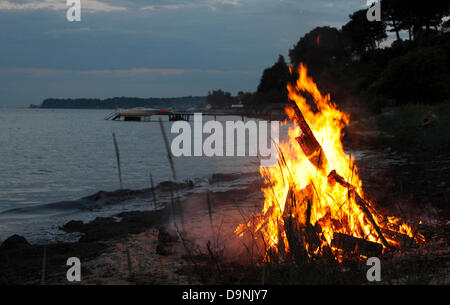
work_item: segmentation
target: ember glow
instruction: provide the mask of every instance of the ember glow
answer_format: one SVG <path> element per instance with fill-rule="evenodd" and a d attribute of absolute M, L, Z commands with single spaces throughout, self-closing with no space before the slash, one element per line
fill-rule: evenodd
<path fill-rule="evenodd" d="M 242 236 L 247 232 L 251 232 L 253 237 L 262 236 L 267 251 L 289 253 L 293 244 L 292 231 L 298 238 L 308 256 L 316 256 L 331 251 L 337 258 L 340 250 L 336 243 L 336 235 L 353 237 L 376 243 L 384 249 L 399 245 L 402 236 L 422 243 L 423 237 L 416 230 L 396 217 L 386 217 L 377 212 L 371 201 L 365 197 L 362 182 L 358 175 L 358 170 L 353 159 L 344 152 L 342 141 L 342 130 L 350 122 L 350 115 L 339 110 L 331 100 L 329 94 L 323 95 L 311 78 L 307 75 L 307 68 L 300 63 L 296 84 L 287 86 L 291 105 L 285 109 L 290 119 L 298 122 L 288 130 L 288 140 L 279 144 L 280 156 L 278 164 L 272 167 L 260 167 L 260 173 L 264 177 L 266 186 L 262 190 L 265 196 L 264 209 L 259 213 L 252 216 L 248 223 L 240 225 L 235 231 L 235 235 Z"/>

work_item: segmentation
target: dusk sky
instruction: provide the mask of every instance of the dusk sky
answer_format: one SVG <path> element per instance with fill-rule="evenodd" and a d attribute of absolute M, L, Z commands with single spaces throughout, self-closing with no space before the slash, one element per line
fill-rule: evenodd
<path fill-rule="evenodd" d="M 118 96 L 147 97 L 171 97 L 191 95 L 205 95 L 212 89 L 223 89 L 235 94 L 239 91 L 255 91 L 263 70 L 275 62 L 279 54 L 287 55 L 289 49 L 306 33 L 317 26 L 331 25 L 339 28 L 348 21 L 348 14 L 367 6 L 365 0 L 152 0 L 81 0 L 81 22 L 68 22 L 66 18 L 66 0 L 0 0 L 0 106 L 22 107 L 31 104 L 39 104 L 47 97 L 69 98 L 84 97 L 104 98 Z"/>

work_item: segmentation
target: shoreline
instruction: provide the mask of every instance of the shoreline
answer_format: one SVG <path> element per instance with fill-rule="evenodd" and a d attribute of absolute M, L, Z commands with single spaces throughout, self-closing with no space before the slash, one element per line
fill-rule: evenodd
<path fill-rule="evenodd" d="M 148 243 L 153 244 L 154 252 L 158 243 L 158 233 L 161 228 L 172 230 L 170 220 L 173 214 L 170 204 L 162 203 L 160 208 L 152 211 L 126 211 L 106 217 L 97 217 L 93 220 L 85 223 L 83 221 L 74 219 L 64 224 L 58 228 L 66 233 L 76 233 L 82 236 L 76 242 L 51 242 L 47 244 L 30 244 L 24 237 L 15 234 L 6 238 L 0 246 L 0 284 L 39 284 L 41 280 L 44 251 L 46 256 L 45 284 L 57 284 L 66 283 L 65 274 L 67 270 L 66 261 L 69 257 L 79 257 L 83 265 L 99 258 L 104 254 L 112 251 L 116 246 L 133 237 L 142 234 L 148 237 Z M 222 205 L 236 196 L 242 196 L 258 192 L 262 184 L 260 179 L 255 179 L 254 182 L 241 185 L 244 189 L 217 190 L 209 193 L 212 199 L 218 203 L 215 207 Z M 117 201 L 121 197 L 141 195 L 152 196 L 150 188 L 141 190 L 119 190 L 112 192 L 106 192 L 100 191 L 90 196 L 84 197 L 95 200 L 105 200 L 114 196 Z M 214 174 L 210 180 L 211 184 L 227 181 L 237 181 L 241 178 L 255 176 L 260 173 L 250 173 L 246 174 Z M 190 190 L 195 187 L 187 183 L 162 182 L 155 188 L 167 193 L 170 189 L 175 190 L 185 189 Z M 196 202 L 207 197 L 205 192 L 191 192 L 189 196 L 176 204 L 181 205 L 185 204 L 189 201 Z M 207 209 L 205 203 L 203 209 L 204 213 Z M 91 272 L 82 268 L 82 271 Z M 179 217 L 177 212 L 175 218 Z M 95 278 L 90 280 L 95 282 Z"/>
<path fill-rule="evenodd" d="M 71 240 L 78 237 L 65 234 L 58 234 L 58 227 L 71 220 L 78 219 L 89 223 L 96 217 L 110 217 L 125 211 L 149 211 L 160 208 L 170 201 L 170 190 L 173 190 L 176 195 L 183 199 L 191 193 L 208 189 L 212 191 L 216 190 L 237 188 L 239 183 L 249 181 L 259 176 L 259 172 L 250 172 L 241 173 L 216 173 L 200 178 L 180 180 L 176 182 L 164 181 L 155 184 L 154 188 L 148 187 L 132 189 L 118 189 L 110 191 L 100 190 L 78 199 L 57 201 L 32 205 L 13 207 L 3 210 L 0 214 L 0 219 L 3 220 L 0 233 L 0 243 L 8 237 L 14 234 L 22 235 L 33 244 L 45 243 L 54 240 Z M 26 226 L 20 227 L 21 222 Z"/>
<path fill-rule="evenodd" d="M 229 239 L 229 234 L 241 220 L 236 211 L 255 204 L 255 210 L 259 210 L 261 179 L 256 179 L 252 183 L 244 184 L 242 189 L 210 192 L 197 192 L 176 204 L 184 208 L 184 224 L 182 225 L 179 211 L 168 205 L 158 211 L 134 211 L 124 212 L 108 217 L 98 217 L 92 221 L 85 223 L 75 220 L 66 223 L 60 228 L 66 232 L 78 232 L 84 235 L 76 242 L 67 242 L 32 245 L 28 244 L 25 239 L 16 236 L 0 246 L 0 284 L 41 284 L 44 253 L 46 258 L 44 284 L 176 284 L 225 284 L 235 283 L 244 273 L 243 283 L 257 283 L 261 279 L 257 276 L 260 266 L 245 263 L 245 249 L 240 249 L 242 255 L 237 255 L 236 246 L 243 248 L 238 239 L 233 240 Z M 421 267 L 413 268 L 414 272 L 422 272 L 421 263 L 437 272 L 433 281 L 449 283 L 446 261 L 450 256 L 450 252 L 445 240 L 445 232 L 450 224 L 443 222 L 439 222 L 432 225 L 422 225 L 421 229 L 427 236 L 429 242 L 426 246 L 412 249 L 392 255 L 385 255 L 383 259 L 388 266 L 394 266 L 400 273 L 418 263 Z M 67 281 L 66 276 L 68 268 L 65 263 L 69 257 L 78 257 L 81 262 L 82 279 L 80 283 Z M 208 255 L 205 246 L 211 241 L 213 253 L 221 252 L 220 245 L 227 245 L 229 253 L 221 256 L 221 266 L 226 270 L 218 274 L 214 263 Z M 350 282 L 360 273 L 350 274 L 345 267 L 361 269 L 365 262 L 350 262 L 350 265 L 339 268 L 337 272 L 342 278 L 343 283 Z M 213 204 L 211 218 L 214 224 L 209 222 L 206 202 L 207 195 Z M 217 229 L 222 232 L 220 243 L 216 244 L 212 237 L 217 236 L 211 232 Z M 196 254 L 188 253 L 185 242 L 201 250 Z M 395 278 L 401 285 L 408 282 L 407 278 Z M 172 223 L 175 218 L 179 228 L 175 229 Z"/>
<path fill-rule="evenodd" d="M 238 174 L 217 174 L 210 176 L 210 185 L 227 181 L 233 186 L 236 182 L 239 187 L 220 189 L 208 193 L 207 188 L 200 190 L 189 184 L 175 184 L 167 182 L 158 185 L 169 199 L 171 189 L 178 187 L 188 190 L 176 205 L 183 210 L 182 214 L 166 203 L 162 209 L 155 211 L 126 211 L 107 217 L 98 217 L 86 223 L 73 219 L 61 226 L 65 232 L 83 234 L 78 241 L 31 245 L 18 236 L 0 246 L 0 284 L 39 284 L 41 280 L 44 250 L 46 254 L 45 284 L 70 284 L 65 278 L 67 257 L 79 257 L 82 263 L 82 284 L 181 284 L 192 283 L 199 284 L 210 283 L 210 276 L 217 273 L 212 268 L 210 258 L 200 255 L 195 258 L 197 266 L 195 273 L 190 275 L 190 262 L 182 243 L 174 232 L 173 219 L 179 224 L 185 224 L 179 233 L 187 232 L 195 244 L 204 248 L 208 241 L 213 240 L 215 227 L 210 229 L 207 200 L 213 202 L 212 217 L 215 226 L 225 228 L 228 236 L 221 236 L 228 246 L 234 247 L 229 233 L 242 219 L 238 212 L 242 208 L 260 210 L 263 200 L 261 191 L 262 180 L 258 173 Z M 450 257 L 447 232 L 449 224 L 445 217 L 446 210 L 440 211 L 436 208 L 438 198 L 430 188 L 416 190 L 416 198 L 399 193 L 394 178 L 415 175 L 420 172 L 422 167 L 416 162 L 393 163 L 385 168 L 379 166 L 382 158 L 396 153 L 390 152 L 362 162 L 358 166 L 367 187 L 367 194 L 383 209 L 389 210 L 394 214 L 401 214 L 407 219 L 426 219 L 421 228 L 430 241 L 426 247 L 413 249 L 410 256 L 394 256 L 386 258 L 388 263 L 398 269 L 403 271 L 403 266 L 424 266 L 438 272 L 439 278 L 433 281 L 449 283 L 447 267 L 444 261 Z M 248 273 L 247 283 L 254 283 L 258 279 L 251 277 L 260 270 L 254 266 L 242 265 L 234 260 L 228 268 L 225 279 L 221 275 L 214 279 L 212 283 L 233 283 L 240 273 L 240 268 Z M 112 192 L 98 192 L 86 198 L 108 202 L 111 198 L 125 198 L 139 195 L 152 196 L 150 188 L 141 190 L 120 190 Z M 161 237 L 166 230 L 174 240 L 161 244 Z M 244 183 L 239 182 L 242 177 L 258 177 L 251 182 Z M 418 202 L 428 191 L 431 196 L 427 199 L 431 202 Z M 129 271 L 128 252 L 131 257 L 133 272 Z M 432 170 L 442 170 L 440 163 L 436 162 Z M 391 173 L 395 167 L 396 177 L 386 180 Z M 423 269 L 411 267 L 412 272 L 419 274 Z M 379 192 L 380 188 L 393 191 Z M 249 272 L 248 268 L 256 268 Z"/>

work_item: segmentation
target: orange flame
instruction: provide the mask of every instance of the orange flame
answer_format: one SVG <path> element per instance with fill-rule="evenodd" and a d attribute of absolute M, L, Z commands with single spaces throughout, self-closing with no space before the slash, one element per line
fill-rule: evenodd
<path fill-rule="evenodd" d="M 307 74 L 307 68 L 300 63 L 296 84 L 287 86 L 289 99 L 297 105 L 324 152 L 320 152 L 327 160 L 322 168 L 315 167 L 295 139 L 302 133 L 298 124 L 288 130 L 288 141 L 279 143 L 280 159 L 277 165 L 269 168 L 261 167 L 260 172 L 265 179 L 266 186 L 262 188 L 265 198 L 263 210 L 252 217 L 248 223 L 239 225 L 234 233 L 242 237 L 245 232 L 262 233 L 265 245 L 276 253 L 281 245 L 287 253 L 290 249 L 286 229 L 286 221 L 291 217 L 301 226 L 320 227 L 321 246 L 315 247 L 307 243 L 303 246 L 317 254 L 326 246 L 331 247 L 334 233 L 337 232 L 380 243 L 380 239 L 373 225 L 368 220 L 355 196 L 357 194 L 366 201 L 375 222 L 381 228 L 414 237 L 413 228 L 394 217 L 386 218 L 376 212 L 371 202 L 364 197 L 362 182 L 358 175 L 358 170 L 353 158 L 345 153 L 342 144 L 342 129 L 349 124 L 350 115 L 338 110 L 336 104 L 331 101 L 329 94 L 323 95 L 311 78 Z M 352 193 L 349 187 L 338 183 L 330 183 L 328 176 L 333 169 L 352 186 Z M 285 110 L 291 120 L 294 116 L 294 109 L 288 106 Z M 307 101 L 308 94 L 314 101 L 312 108 Z M 386 237 L 389 244 L 396 245 L 399 243 Z M 415 234 L 416 240 L 424 238 L 419 234 Z"/>

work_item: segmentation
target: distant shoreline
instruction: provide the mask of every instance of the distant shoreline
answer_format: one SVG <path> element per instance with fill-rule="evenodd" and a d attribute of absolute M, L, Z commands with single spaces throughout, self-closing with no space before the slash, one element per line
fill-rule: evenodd
<path fill-rule="evenodd" d="M 55 98 L 50 98 L 46 99 L 39 105 L 30 104 L 29 108 L 36 109 L 106 109 L 129 108 L 141 107 L 156 108 L 174 108 L 181 109 L 198 108 L 205 105 L 206 101 L 206 96 L 184 96 L 186 97 L 164 98 L 147 98 L 125 97 L 117 97 L 104 99 L 86 98 L 63 99 Z"/>

